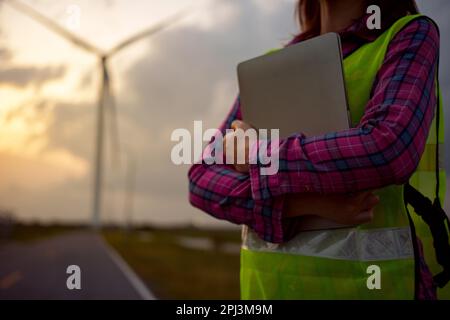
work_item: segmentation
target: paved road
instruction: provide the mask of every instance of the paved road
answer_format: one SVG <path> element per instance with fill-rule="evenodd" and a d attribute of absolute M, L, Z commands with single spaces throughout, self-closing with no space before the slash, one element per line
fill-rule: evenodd
<path fill-rule="evenodd" d="M 70 233 L 30 244 L 9 244 L 0 247 L 0 299 L 150 299 L 154 298 L 137 277 L 117 254 L 104 241 L 98 234 L 86 231 Z M 69 265 L 78 265 L 81 270 L 81 290 L 68 290 L 65 282 L 70 275 L 65 271 Z"/>

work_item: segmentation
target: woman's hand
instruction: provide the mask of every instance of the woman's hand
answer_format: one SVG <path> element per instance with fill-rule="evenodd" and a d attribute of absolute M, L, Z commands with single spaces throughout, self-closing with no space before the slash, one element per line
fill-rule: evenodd
<path fill-rule="evenodd" d="M 253 127 L 243 121 L 239 120 L 232 121 L 231 128 L 234 132 L 226 134 L 223 141 L 224 158 L 228 154 L 234 154 L 234 159 L 233 166 L 237 171 L 245 173 L 249 173 L 249 156 L 250 142 L 248 138 L 245 138 L 245 144 L 238 143 L 237 139 L 236 130 L 240 129 L 245 132 L 249 129 L 253 129 Z M 239 164 L 237 162 L 237 154 L 245 154 L 245 163 Z M 237 150 L 242 144 L 243 150 Z M 234 143 L 231 142 L 234 141 Z"/>
<path fill-rule="evenodd" d="M 370 191 L 366 191 L 350 195 L 323 195 L 312 193 L 293 194 L 287 195 L 285 200 L 284 217 L 296 217 L 306 215 L 315 215 L 346 225 L 354 225 L 363 224 L 369 222 L 373 219 L 373 209 L 379 202 L 379 198 Z M 240 120 L 234 120 L 230 127 L 235 131 L 227 134 L 224 138 L 224 155 L 233 153 L 234 157 L 233 166 L 238 172 L 249 173 L 249 154 L 250 144 L 249 139 L 245 138 L 245 144 L 237 143 L 237 139 L 236 130 L 242 129 L 244 132 L 254 127 Z M 237 164 L 237 159 L 238 151 L 245 155 L 245 163 L 241 164 Z M 243 147 L 243 150 L 238 150 L 238 147 Z"/>
<path fill-rule="evenodd" d="M 288 195 L 285 200 L 284 217 L 295 217 L 307 215 L 317 215 L 341 224 L 350 225 L 357 225 L 370 222 L 373 218 L 373 209 L 379 202 L 379 197 L 375 195 L 370 191 L 366 191 L 351 195 L 323 195 L 311 193 L 295 194 Z"/>

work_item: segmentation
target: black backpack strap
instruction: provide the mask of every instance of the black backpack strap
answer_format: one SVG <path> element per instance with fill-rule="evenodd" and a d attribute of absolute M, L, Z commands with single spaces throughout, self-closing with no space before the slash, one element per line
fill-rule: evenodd
<path fill-rule="evenodd" d="M 433 202 L 422 194 L 408 183 L 404 187 L 404 194 L 405 202 L 411 205 L 415 211 L 429 227 L 433 238 L 433 244 L 435 251 L 437 262 L 443 267 L 443 271 L 434 276 L 434 281 L 437 286 L 441 288 L 445 286 L 450 280 L 450 249 L 449 238 L 450 222 L 448 217 L 442 208 L 439 196 L 440 188 L 440 177 L 439 173 L 440 169 L 439 157 L 440 157 L 439 149 L 440 111 L 440 100 L 441 100 L 439 88 L 439 54 L 437 60 L 436 76 L 437 82 L 437 99 L 436 122 L 436 144 L 435 167 L 436 182 L 435 199 Z M 437 30 L 440 30 L 434 21 L 430 19 L 436 26 Z M 411 222 L 413 220 L 409 217 Z"/>
<path fill-rule="evenodd" d="M 414 257 L 414 271 L 415 279 L 414 283 L 415 287 L 414 294 L 414 299 L 417 300 L 419 299 L 419 286 L 421 273 L 420 272 L 420 259 L 419 261 L 420 255 L 419 248 L 418 244 L 416 231 L 413 219 L 408 208 L 408 203 L 405 192 L 405 187 L 403 191 L 404 193 L 404 203 L 409 223 L 412 241 Z"/>
<path fill-rule="evenodd" d="M 420 216 L 430 229 L 433 239 L 433 244 L 435 251 L 437 262 L 443 267 L 443 271 L 433 277 L 437 286 L 441 288 L 445 286 L 450 280 L 450 247 L 447 227 L 450 227 L 448 218 L 441 206 L 440 202 L 437 197 L 434 202 L 424 196 L 417 190 L 408 183 L 404 188 L 405 201 L 413 207 L 415 212 Z"/>

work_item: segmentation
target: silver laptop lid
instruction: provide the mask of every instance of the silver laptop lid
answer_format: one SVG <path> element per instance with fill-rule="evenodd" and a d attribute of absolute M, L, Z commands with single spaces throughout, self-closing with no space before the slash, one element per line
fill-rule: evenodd
<path fill-rule="evenodd" d="M 350 125 L 342 63 L 342 55 L 339 35 L 335 33 L 329 33 L 324 35 L 293 45 L 278 51 L 243 62 L 238 65 L 238 77 L 240 90 L 241 110 L 245 121 L 260 129 L 280 129 L 280 138 L 285 137 L 297 132 L 302 132 L 308 136 L 341 130 L 348 129 Z"/>

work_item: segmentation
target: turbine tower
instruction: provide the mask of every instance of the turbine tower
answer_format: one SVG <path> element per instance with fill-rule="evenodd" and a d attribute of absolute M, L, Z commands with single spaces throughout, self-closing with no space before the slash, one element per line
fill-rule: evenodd
<path fill-rule="evenodd" d="M 93 45 L 79 36 L 64 28 L 27 4 L 17 0 L 4 1 L 13 7 L 62 37 L 88 52 L 97 56 L 99 60 L 99 66 L 101 74 L 101 81 L 100 85 L 96 119 L 97 124 L 96 128 L 94 170 L 93 184 L 92 223 L 93 228 L 98 229 L 101 227 L 101 218 L 100 220 L 103 183 L 103 153 L 105 118 L 105 111 L 109 109 L 112 121 L 112 148 L 116 157 L 115 161 L 118 161 L 119 147 L 119 140 L 115 101 L 111 86 L 111 77 L 108 67 L 108 60 L 117 53 L 140 40 L 144 38 L 152 36 L 162 31 L 181 19 L 186 14 L 186 10 L 182 10 L 159 23 L 153 26 L 135 34 L 107 51 L 104 51 Z"/>

